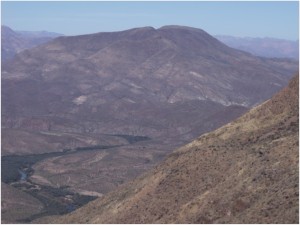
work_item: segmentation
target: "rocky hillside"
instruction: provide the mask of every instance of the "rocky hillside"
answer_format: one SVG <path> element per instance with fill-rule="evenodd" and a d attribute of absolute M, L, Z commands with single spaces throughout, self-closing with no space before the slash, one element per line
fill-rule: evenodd
<path fill-rule="evenodd" d="M 60 37 L 46 44 L 20 53 L 13 60 L 3 64 L 2 69 L 2 128 L 27 130 L 37 132 L 59 132 L 120 134 L 170 138 L 169 136 L 185 138 L 187 140 L 217 127 L 245 111 L 245 107 L 252 106 L 268 98 L 286 84 L 290 77 L 298 68 L 298 63 L 287 60 L 275 60 L 258 58 L 246 53 L 228 47 L 202 30 L 188 27 L 174 26 L 168 26 L 156 29 L 149 27 L 139 28 L 118 32 L 101 33 L 69 37 Z"/>
<path fill-rule="evenodd" d="M 130 103 L 143 102 L 156 102 L 173 103 L 188 100 L 209 100 L 226 105 L 236 104 L 246 106 L 250 106 L 268 98 L 286 84 L 291 74 L 297 71 L 298 63 L 290 61 L 277 61 L 258 58 L 244 52 L 232 49 L 223 44 L 202 30 L 187 27 L 173 26 L 167 26 L 156 30 L 150 27 L 132 29 L 120 32 L 102 33 L 70 37 L 60 37 L 47 44 L 18 55 L 14 61 L 3 66 L 3 81 L 9 85 L 13 82 L 17 88 L 23 88 L 23 102 L 30 103 L 30 108 L 34 107 L 35 113 L 42 113 L 57 112 L 58 108 L 64 112 L 78 106 L 87 108 L 113 101 L 123 100 Z M 20 113 L 17 109 L 7 108 L 8 95 L 5 91 L 4 100 L 4 112 Z M 37 96 L 32 96 L 26 88 L 33 88 Z M 31 113 L 25 108 L 23 113 Z M 44 102 L 44 98 L 49 101 Z"/>
<path fill-rule="evenodd" d="M 273 98 L 254 108 L 238 119 L 212 132 L 201 136 L 189 144 L 177 150 L 153 170 L 133 181 L 122 186 L 115 191 L 99 199 L 94 201 L 70 214 L 56 219 L 51 218 L 46 222 L 63 223 L 299 223 L 299 166 L 299 154 L 298 150 L 299 142 L 299 113 L 298 109 L 299 93 L 298 87 L 299 81 L 298 75 L 291 81 L 287 87 L 277 94 Z"/>

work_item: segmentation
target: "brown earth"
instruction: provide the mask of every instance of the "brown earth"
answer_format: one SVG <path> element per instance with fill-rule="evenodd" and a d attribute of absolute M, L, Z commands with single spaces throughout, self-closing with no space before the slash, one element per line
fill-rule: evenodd
<path fill-rule="evenodd" d="M 149 137 L 151 140 L 121 147 L 112 151 L 102 158 L 95 152 L 73 154 L 55 159 L 46 159 L 34 165 L 34 181 L 45 182 L 54 186 L 64 186 L 67 182 L 73 190 L 104 194 L 151 168 L 163 159 L 171 150 L 183 145 L 201 134 L 211 131 L 238 117 L 252 106 L 267 99 L 287 83 L 292 74 L 298 69 L 298 63 L 291 60 L 285 60 L 260 58 L 228 47 L 218 41 L 203 30 L 178 26 L 167 26 L 159 29 L 148 27 L 116 32 L 101 33 L 68 37 L 60 37 L 41 46 L 24 51 L 2 65 L 2 125 L 2 155 L 17 154 L 37 154 L 62 150 L 66 148 L 73 148 L 107 144 L 114 145 L 124 144 L 124 139 L 108 135 L 117 134 Z M 92 162 L 87 157 L 95 158 L 99 161 Z M 66 171 L 61 177 L 59 171 Z"/>
<path fill-rule="evenodd" d="M 178 149 L 153 170 L 135 180 L 120 187 L 116 190 L 99 199 L 92 202 L 68 215 L 57 218 L 48 218 L 47 222 L 56 223 L 299 223 L 299 151 L 299 107 L 299 80 L 298 75 L 290 82 L 289 86 L 261 105 L 254 108 L 238 119 L 212 132 L 201 136 L 189 144 Z"/>
<path fill-rule="evenodd" d="M 267 99 L 286 84 L 291 76 L 298 68 L 298 63 L 293 60 L 260 58 L 228 47 L 201 29 L 179 26 L 167 26 L 157 29 L 146 27 L 117 32 L 108 32 L 68 37 L 59 37 L 43 45 L 21 52 L 12 60 L 2 64 L 2 124 L 4 145 L 3 152 L 20 154 L 17 149 L 22 149 L 21 155 L 39 151 L 36 146 L 42 146 L 39 140 L 46 140 L 45 149 L 51 149 L 68 147 L 63 138 L 56 138 L 52 146 L 49 136 L 45 137 L 44 133 L 59 134 L 65 133 L 82 135 L 89 139 L 90 135 L 119 134 L 145 136 L 155 139 L 168 140 L 179 145 L 201 134 L 212 130 L 244 113 L 247 108 Z M 74 146 L 81 147 L 83 143 L 75 139 Z M 34 141 L 28 144 L 28 135 Z M 18 137 L 17 142 L 13 142 Z"/>
<path fill-rule="evenodd" d="M 91 191 L 102 195 L 115 189 L 121 184 L 133 179 L 152 168 L 160 161 L 164 158 L 168 151 L 170 152 L 169 146 L 156 146 L 153 144 L 147 146 L 147 144 L 136 144 L 134 145 L 108 149 L 99 151 L 83 152 L 72 154 L 65 156 L 51 158 L 37 163 L 33 167 L 35 173 L 30 179 L 37 183 L 53 186 L 70 186 L 69 190 L 79 193 L 83 191 Z"/>
<path fill-rule="evenodd" d="M 42 210 L 43 206 L 43 204 L 35 198 L 34 198 L 28 194 L 17 189 L 11 186 L 4 183 L 1 183 L 1 194 L 5 196 L 6 197 L 1 199 L 1 223 L 13 223 L 12 221 L 16 222 L 18 220 L 24 219 L 31 215 L 38 213 Z"/>
<path fill-rule="evenodd" d="M 123 145 L 127 145 L 128 141 L 123 138 L 115 136 L 98 134 L 80 134 L 76 133 L 56 132 L 42 132 L 19 129 L 9 128 L 2 128 L 1 136 L 2 140 L 1 147 L 1 156 L 16 154 L 14 155 L 39 154 L 49 152 L 53 152 L 62 151 L 65 149 L 73 149 L 77 147 L 94 146 L 99 145 L 106 146 Z"/>

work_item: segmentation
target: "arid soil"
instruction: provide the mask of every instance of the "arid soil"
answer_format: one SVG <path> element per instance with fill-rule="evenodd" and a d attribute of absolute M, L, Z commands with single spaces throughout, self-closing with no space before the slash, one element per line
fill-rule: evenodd
<path fill-rule="evenodd" d="M 291 76 L 298 68 L 298 63 L 292 60 L 261 58 L 226 46 L 201 29 L 179 26 L 167 26 L 160 28 L 145 27 L 116 32 L 108 32 L 68 37 L 59 37 L 43 45 L 21 52 L 13 59 L 2 64 L 1 149 L 1 156 L 39 154 L 107 145 L 120 147 L 100 152 L 80 152 L 42 160 L 33 165 L 34 173 L 30 179 L 53 188 L 68 185 L 68 189 L 80 193 L 88 193 L 94 196 L 101 196 L 152 168 L 174 149 L 186 144 L 200 135 L 211 131 L 235 119 L 257 104 L 269 98 L 276 92 L 286 85 Z M 125 138 L 131 136 L 148 138 L 140 142 L 133 143 Z M 2 193 L 2 200 L 7 197 Z"/>
<path fill-rule="evenodd" d="M 1 183 L 1 193 L 6 195 L 5 199 L 2 198 L 1 203 L 1 223 L 11 223 L 12 221 L 12 217 L 14 218 L 13 221 L 24 219 L 31 215 L 39 213 L 43 208 L 43 207 L 42 203 L 28 194 L 25 193 L 11 186 L 4 183 Z"/>
<path fill-rule="evenodd" d="M 201 136 L 189 144 L 178 149 L 153 170 L 135 180 L 120 187 L 116 190 L 99 199 L 92 202 L 68 215 L 57 218 L 48 218 L 47 222 L 58 223 L 299 223 L 299 217 L 299 161 L 298 142 L 299 132 L 299 112 L 298 108 L 299 94 L 298 86 L 299 82 L 298 75 L 290 82 L 289 86 L 261 105 L 254 108 L 238 119 L 212 132 Z"/>

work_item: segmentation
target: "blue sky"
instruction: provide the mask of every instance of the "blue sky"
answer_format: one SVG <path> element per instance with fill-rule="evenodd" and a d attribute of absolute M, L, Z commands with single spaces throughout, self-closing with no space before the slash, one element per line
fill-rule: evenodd
<path fill-rule="evenodd" d="M 293 40 L 297 40 L 299 32 L 298 5 L 298 1 L 290 2 L 199 2 L 94 2 L 80 2 L 76 1 L 60 2 L 55 1 L 49 2 L 8 2 L 2 1 L 1 17 L 3 25 L 7 25 L 16 30 L 27 30 L 31 31 L 44 30 L 62 33 L 68 35 L 73 35 L 106 31 L 114 31 L 123 30 L 136 27 L 151 26 L 158 28 L 165 25 L 182 25 L 195 27 L 203 29 L 213 35 L 220 34 L 236 36 L 263 37 L 273 37 Z"/>

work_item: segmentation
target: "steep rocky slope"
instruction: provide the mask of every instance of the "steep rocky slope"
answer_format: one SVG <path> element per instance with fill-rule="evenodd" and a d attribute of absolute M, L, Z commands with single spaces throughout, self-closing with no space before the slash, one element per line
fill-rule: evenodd
<path fill-rule="evenodd" d="M 290 82 L 289 86 L 261 105 L 254 108 L 238 119 L 212 132 L 201 136 L 196 140 L 177 150 L 152 171 L 137 179 L 121 187 L 100 199 L 94 201 L 72 213 L 54 220 L 50 217 L 47 222 L 63 223 L 299 223 L 299 217 L 299 176 L 299 170 L 298 166 L 299 156 L 298 147 L 299 127 L 299 92 L 298 88 L 299 80 L 298 75 Z"/>

